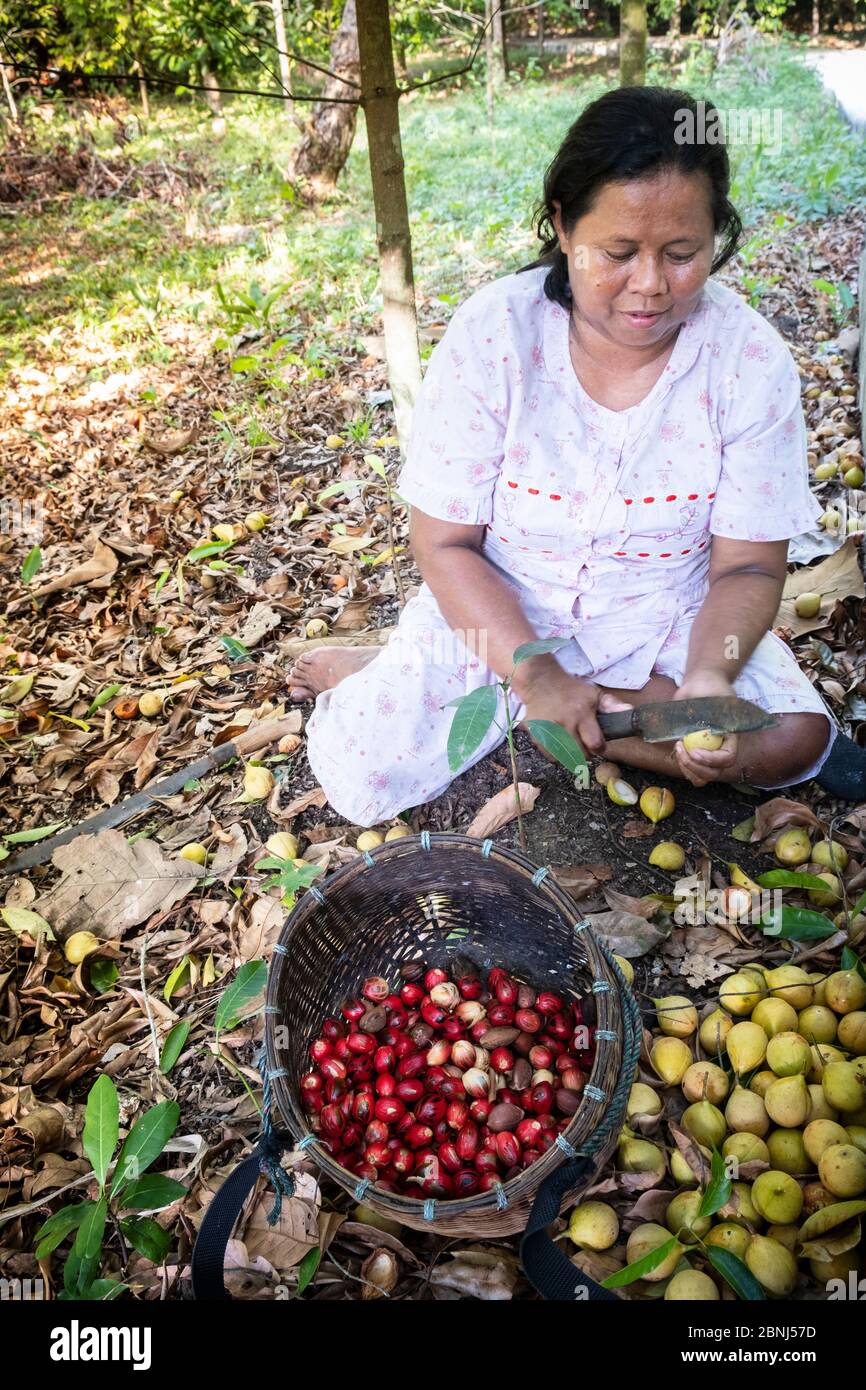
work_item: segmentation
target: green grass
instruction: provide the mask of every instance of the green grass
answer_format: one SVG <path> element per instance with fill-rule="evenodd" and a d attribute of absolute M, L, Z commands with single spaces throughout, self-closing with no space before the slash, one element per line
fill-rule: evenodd
<path fill-rule="evenodd" d="M 287 201 L 283 172 L 296 131 L 280 105 L 240 98 L 227 108 L 228 130 L 223 141 L 214 141 L 207 114 L 186 103 L 158 107 L 149 128 L 123 148 L 133 159 L 177 161 L 182 153 L 205 172 L 206 184 L 192 193 L 185 211 L 155 201 L 72 198 L 37 216 L 26 212 L 0 223 L 0 342 L 7 366 L 27 365 L 36 351 L 62 361 L 71 340 L 97 336 L 112 345 L 113 371 L 145 363 L 164 365 L 179 348 L 163 330 L 169 322 L 187 322 L 206 344 L 229 340 L 232 329 L 215 292 L 284 286 L 267 325 L 320 376 L 359 349 L 358 333 L 372 331 L 381 306 L 363 118 L 336 199 L 315 211 Z M 495 127 L 488 127 L 483 89 L 474 79 L 457 90 L 420 92 L 401 107 L 416 283 L 421 294 L 442 300 L 443 314 L 476 283 L 526 263 L 538 245 L 529 226 L 546 166 L 580 107 L 605 90 L 602 78 L 546 77 L 517 81 L 497 107 Z M 866 197 L 866 147 L 840 116 L 813 73 L 797 61 L 795 44 L 763 47 L 751 70 L 733 61 L 712 78 L 699 54 L 674 81 L 726 108 L 762 106 L 781 112 L 784 147 L 778 153 L 742 146 L 734 149 L 735 196 L 748 223 L 777 210 L 801 219 L 826 215 Z M 113 125 L 98 125 L 95 137 L 102 155 L 118 155 Z M 212 234 L 230 224 L 240 227 L 237 244 L 219 244 Z M 649 81 L 671 82 L 668 72 L 651 65 Z"/>

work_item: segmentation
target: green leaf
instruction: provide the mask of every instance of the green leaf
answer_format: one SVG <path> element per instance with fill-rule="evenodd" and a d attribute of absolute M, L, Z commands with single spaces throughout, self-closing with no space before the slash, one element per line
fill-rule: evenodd
<path fill-rule="evenodd" d="M 250 655 L 249 651 L 245 645 L 240 641 L 233 637 L 225 635 L 220 635 L 220 641 L 226 650 L 230 660 L 235 661 L 248 659 Z"/>
<path fill-rule="evenodd" d="M 64 1287 L 69 1295 L 81 1297 L 90 1286 L 98 1270 L 100 1256 L 108 1209 L 108 1199 L 103 1195 L 98 1202 L 90 1204 L 78 1228 L 76 1238 L 64 1269 Z"/>
<path fill-rule="evenodd" d="M 732 1183 L 726 1172 L 725 1161 L 720 1153 L 714 1148 L 711 1160 L 711 1179 L 702 1198 L 698 1213 L 698 1218 L 712 1216 L 731 1199 Z"/>
<path fill-rule="evenodd" d="M 82 1143 L 98 1180 L 100 1187 L 104 1186 L 108 1168 L 119 1138 L 119 1105 L 117 1092 L 112 1079 L 103 1073 L 94 1084 L 89 1093 L 86 1106 Z"/>
<path fill-rule="evenodd" d="M 233 541 L 209 541 L 192 548 L 187 554 L 186 559 L 188 563 L 197 561 L 214 555 L 218 555 L 231 548 L 236 543 Z"/>
<path fill-rule="evenodd" d="M 121 685 L 116 683 L 110 685 L 96 695 L 86 713 L 88 717 L 92 715 L 116 695 L 121 689 Z"/>
<path fill-rule="evenodd" d="M 119 973 L 117 965 L 112 961 L 104 959 L 97 959 L 91 964 L 89 973 L 90 983 L 93 989 L 99 994 L 106 993 L 116 981 Z"/>
<path fill-rule="evenodd" d="M 175 1101 L 165 1101 L 153 1106 L 138 1119 L 130 1131 L 121 1149 L 111 1187 L 111 1195 L 115 1197 L 126 1183 L 137 1180 L 161 1153 L 165 1145 L 175 1132 L 180 1114 L 179 1107 Z"/>
<path fill-rule="evenodd" d="M 161 1264 L 171 1244 L 171 1235 L 150 1217 L 131 1217 L 120 1221 L 120 1228 L 124 1236 L 131 1246 L 154 1264 Z"/>
<path fill-rule="evenodd" d="M 783 907 L 779 909 L 772 909 L 762 917 L 760 923 L 765 935 L 788 940 L 803 940 L 818 939 L 833 934 L 836 930 L 834 924 L 825 915 L 806 909 Z"/>
<path fill-rule="evenodd" d="M 74 1230 L 78 1229 L 88 1209 L 96 1204 L 89 1200 L 60 1209 L 46 1220 L 36 1234 L 36 1259 L 41 1260 L 50 1253 Z"/>
<path fill-rule="evenodd" d="M 55 935 L 50 925 L 45 918 L 30 909 L 12 906 L 0 908 L 0 917 L 13 932 L 17 935 L 27 934 L 37 941 L 42 939 L 55 940 Z"/>
<path fill-rule="evenodd" d="M 162 1047 L 159 1064 L 160 1070 L 163 1074 L 168 1074 L 176 1063 L 187 1041 L 192 1025 L 189 1020 L 182 1020 L 171 1029 Z"/>
<path fill-rule="evenodd" d="M 215 1015 L 215 1030 L 217 1035 L 223 1031 L 231 1031 L 249 1011 L 248 1005 L 260 995 L 265 986 L 267 978 L 267 968 L 264 960 L 248 961 L 241 966 L 234 979 L 221 996 Z"/>
<path fill-rule="evenodd" d="M 456 773 L 480 745 L 495 716 L 498 697 L 498 687 L 494 684 L 482 686 L 460 698 L 449 732 L 447 746 L 449 769 Z"/>
<path fill-rule="evenodd" d="M 760 1285 L 743 1261 L 729 1251 L 720 1247 L 706 1246 L 704 1252 L 708 1260 L 734 1291 L 740 1299 L 747 1301 L 763 1301 L 765 1297 Z"/>
<path fill-rule="evenodd" d="M 352 489 L 356 490 L 364 486 L 361 479 L 346 479 L 330 485 L 317 494 L 316 501 L 321 502 L 341 493 L 345 492 L 348 495 L 352 495 Z"/>
<path fill-rule="evenodd" d="M 863 893 L 852 910 L 850 915 L 853 917 L 862 912 L 866 911 L 866 891 Z M 11 842 L 11 837 L 7 837 L 7 842 Z"/>
<path fill-rule="evenodd" d="M 763 873 L 756 880 L 759 886 L 769 888 L 782 888 L 789 887 L 794 888 L 815 889 L 826 892 L 828 887 L 827 882 L 814 875 L 783 869 L 775 869 Z"/>
<path fill-rule="evenodd" d="M 866 965 L 849 946 L 845 946 L 841 954 L 840 967 L 843 970 L 856 970 L 863 979 L 866 980 Z"/>
<path fill-rule="evenodd" d="M 749 842 L 755 825 L 755 816 L 752 815 L 736 825 L 731 832 L 732 837 L 739 842 Z"/>
<path fill-rule="evenodd" d="M 106 1278 L 95 1279 L 77 1296 L 78 1300 L 97 1301 L 114 1301 L 128 1286 L 125 1281 L 119 1281 Z M 58 1294 L 58 1298 L 66 1298 L 65 1291 Z"/>
<path fill-rule="evenodd" d="M 578 769 L 587 765 L 587 760 L 580 744 L 564 727 L 553 721 L 531 719 L 526 722 L 526 727 L 534 739 L 563 766 L 571 773 L 575 773 Z"/>
<path fill-rule="evenodd" d="M 232 360 L 230 365 L 232 373 L 246 373 L 256 369 L 259 361 L 258 357 L 254 355 L 242 355 Z"/>
<path fill-rule="evenodd" d="M 3 837 L 5 844 L 27 844 L 37 842 L 52 835 L 64 825 L 66 821 L 61 821 L 50 825 L 13 833 Z"/>
<path fill-rule="evenodd" d="M 364 454 L 363 459 L 364 463 L 373 471 L 384 480 L 387 481 L 386 469 L 384 462 L 379 456 L 372 454 Z"/>
<path fill-rule="evenodd" d="M 609 1276 L 600 1282 L 602 1288 L 616 1288 L 628 1285 L 656 1269 L 679 1244 L 675 1235 L 647 1255 Z"/>
<path fill-rule="evenodd" d="M 163 990 L 163 995 L 166 1002 L 170 1002 L 171 997 L 175 989 L 179 987 L 184 977 L 189 974 L 189 959 L 185 955 L 178 963 L 170 973 Z"/>
<path fill-rule="evenodd" d="M 162 589 L 170 577 L 171 573 L 171 569 L 167 568 L 161 571 L 154 590 L 154 597 L 158 597 Z"/>
<path fill-rule="evenodd" d="M 569 643 L 572 639 L 564 637 L 554 637 L 546 639 L 540 639 L 521 644 L 514 652 L 512 658 L 515 667 L 533 656 L 555 652 Z"/>
<path fill-rule="evenodd" d="M 121 1207 L 139 1210 L 155 1210 L 164 1208 L 185 1195 L 187 1190 L 182 1184 L 160 1173 L 145 1173 L 143 1176 L 128 1184 L 123 1191 L 120 1201 Z"/>
<path fill-rule="evenodd" d="M 19 704 L 30 692 L 35 680 L 35 673 L 31 672 L 25 675 L 19 676 L 12 680 L 0 693 L 0 702 L 4 705 L 12 705 Z M 10 710 L 9 715 L 15 713 Z"/>
<path fill-rule="evenodd" d="M 37 545 L 30 550 L 21 567 L 21 580 L 28 585 L 42 567 L 42 555 L 41 550 Z"/>
<path fill-rule="evenodd" d="M 313 1279 L 318 1268 L 321 1258 L 321 1247 L 314 1247 L 309 1250 L 300 1263 L 298 1270 L 298 1293 L 302 1294 Z"/>

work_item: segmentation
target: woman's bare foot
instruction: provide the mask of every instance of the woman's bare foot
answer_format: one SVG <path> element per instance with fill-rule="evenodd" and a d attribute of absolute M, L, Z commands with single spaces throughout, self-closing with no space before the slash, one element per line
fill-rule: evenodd
<path fill-rule="evenodd" d="M 335 686 L 347 676 L 359 670 L 376 656 L 378 649 L 361 647 L 321 647 L 301 655 L 290 670 L 287 681 L 292 690 L 291 699 L 297 702 L 315 698 L 318 694 Z"/>

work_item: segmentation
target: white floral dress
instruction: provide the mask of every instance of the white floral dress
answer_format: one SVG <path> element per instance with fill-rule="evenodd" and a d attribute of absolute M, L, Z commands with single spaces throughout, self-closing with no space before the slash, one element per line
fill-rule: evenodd
<path fill-rule="evenodd" d="M 787 347 L 772 327 L 733 292 L 709 280 L 696 308 L 682 326 L 667 366 L 645 399 L 628 409 L 614 412 L 588 397 L 569 358 L 569 313 L 543 295 L 543 268 L 491 281 L 458 308 L 430 360 L 415 406 L 407 458 L 396 484 L 402 499 L 434 518 L 484 527 L 483 554 L 513 589 L 538 635 L 571 638 L 556 657 L 567 670 L 607 686 L 640 689 L 654 672 L 681 681 L 692 623 L 705 594 L 712 535 L 758 541 L 787 539 L 814 528 L 821 511 L 809 490 L 799 376 Z M 432 593 L 424 583 L 406 606 L 387 646 L 366 667 L 319 696 L 308 726 L 309 760 L 333 807 L 357 825 L 370 825 L 433 798 L 452 781 L 445 748 L 453 711 L 446 702 L 498 677 L 447 626 Z M 828 716 L 828 749 L 802 780 L 816 774 L 836 734 L 831 715 L 783 641 L 768 632 L 734 683 L 738 692 L 773 712 L 813 711 Z M 494 727 L 471 761 L 477 761 L 502 739 Z M 521 719 L 525 709 L 511 696 L 513 717 Z"/>

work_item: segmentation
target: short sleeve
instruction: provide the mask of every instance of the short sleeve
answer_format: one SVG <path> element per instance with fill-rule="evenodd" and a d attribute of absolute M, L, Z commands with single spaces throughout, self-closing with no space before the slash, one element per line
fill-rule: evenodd
<path fill-rule="evenodd" d="M 822 511 L 810 492 L 805 429 L 798 371 L 783 341 L 765 324 L 749 333 L 739 355 L 738 372 L 724 379 L 719 414 L 722 443 L 721 471 L 708 527 L 713 535 L 743 540 L 770 541 L 789 539 L 814 529 Z"/>
<path fill-rule="evenodd" d="M 469 525 L 488 525 L 492 518 L 494 488 L 503 463 L 506 412 L 505 385 L 489 362 L 484 362 L 474 340 L 469 300 L 455 311 L 442 339 L 434 349 L 415 402 L 406 459 L 396 483 L 397 492 L 407 503 L 437 519 Z"/>

